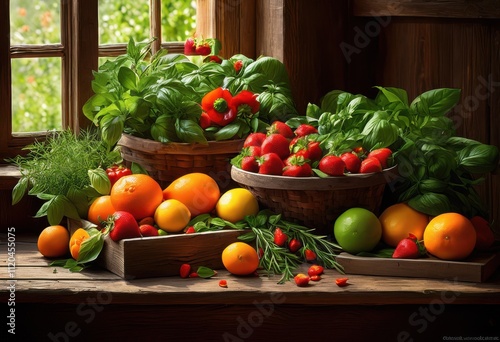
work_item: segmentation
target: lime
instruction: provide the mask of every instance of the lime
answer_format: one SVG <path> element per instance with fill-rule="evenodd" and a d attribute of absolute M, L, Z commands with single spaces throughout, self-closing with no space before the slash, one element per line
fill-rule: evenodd
<path fill-rule="evenodd" d="M 379 242 L 382 235 L 382 231 L 381 224 L 377 216 L 372 212 L 366 209 L 354 207 L 356 208 L 351 208 L 342 213 L 335 221 L 334 226 L 334 234 L 335 238 L 344 251 L 353 254 L 372 251 Z"/>

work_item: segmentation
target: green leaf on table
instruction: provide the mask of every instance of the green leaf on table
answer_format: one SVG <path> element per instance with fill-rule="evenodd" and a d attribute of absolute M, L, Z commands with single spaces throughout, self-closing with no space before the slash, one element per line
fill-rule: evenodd
<path fill-rule="evenodd" d="M 210 278 L 216 275 L 217 273 L 217 272 L 210 268 L 203 266 L 199 266 L 196 272 L 200 278 L 206 278 L 204 279 Z"/>

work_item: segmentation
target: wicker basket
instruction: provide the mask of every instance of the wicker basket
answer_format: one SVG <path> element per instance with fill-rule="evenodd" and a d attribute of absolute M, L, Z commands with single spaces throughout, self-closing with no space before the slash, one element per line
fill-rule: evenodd
<path fill-rule="evenodd" d="M 280 213 L 286 219 L 315 229 L 316 234 L 327 235 L 333 233 L 333 224 L 336 218 L 347 209 L 354 207 L 360 207 L 368 209 L 378 215 L 380 208 L 386 184 L 394 180 L 397 175 L 396 167 L 385 170 L 381 173 L 349 175 L 338 177 L 319 178 L 315 177 L 293 177 L 265 175 L 244 171 L 233 166 L 231 170 L 231 176 L 234 181 L 254 194 L 262 205 L 276 213 Z"/>
<path fill-rule="evenodd" d="M 175 179 L 188 173 L 197 172 L 206 173 L 215 179 L 222 191 L 235 186 L 231 178 L 230 173 L 230 159 L 240 153 L 244 142 L 242 139 L 225 141 L 210 141 L 207 145 L 192 143 L 163 143 L 148 139 L 145 139 L 125 134 L 124 133 L 118 143 L 120 147 L 122 157 L 126 165 L 130 166 L 132 162 L 137 163 L 144 167 L 153 178 L 159 182 L 162 187 L 166 187 Z"/>

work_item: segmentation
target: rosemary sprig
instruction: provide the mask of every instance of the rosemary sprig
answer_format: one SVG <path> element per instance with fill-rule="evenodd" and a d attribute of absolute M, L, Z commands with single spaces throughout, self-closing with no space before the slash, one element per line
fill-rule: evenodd
<path fill-rule="evenodd" d="M 294 274 L 301 263 L 305 261 L 304 253 L 307 248 L 315 253 L 317 258 L 317 263 L 327 268 L 333 268 L 343 274 L 342 266 L 336 262 L 335 255 L 341 250 L 340 246 L 332 242 L 328 241 L 326 236 L 314 235 L 314 230 L 298 224 L 287 221 L 282 219 L 280 214 L 275 214 L 268 210 L 262 210 L 256 215 L 248 216 L 243 220 L 236 223 L 232 223 L 217 217 L 212 217 L 209 215 L 201 215 L 193 219 L 190 224 L 194 226 L 197 232 L 223 229 L 228 227 L 235 229 L 245 229 L 249 231 L 245 234 L 240 236 L 239 239 L 245 242 L 254 244 L 259 254 L 260 260 L 260 267 L 269 275 L 282 275 L 277 284 L 282 284 L 294 278 Z M 289 240 L 295 238 L 300 241 L 303 247 L 296 253 L 291 252 L 287 247 L 280 247 L 274 243 L 274 230 L 279 226 L 287 235 Z"/>

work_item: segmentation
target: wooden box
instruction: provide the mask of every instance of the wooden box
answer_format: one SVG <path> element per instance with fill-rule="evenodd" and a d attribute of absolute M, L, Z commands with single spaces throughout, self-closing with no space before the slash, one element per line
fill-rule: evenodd
<path fill-rule="evenodd" d="M 416 259 L 399 259 L 355 256 L 347 253 L 342 253 L 338 255 L 336 259 L 344 268 L 345 274 L 352 274 L 384 276 L 404 277 L 446 279 L 457 281 L 474 282 L 484 282 L 494 273 L 500 264 L 500 253 L 496 252 L 490 253 L 475 253 L 463 261 L 446 261 L 431 257 Z"/>
<path fill-rule="evenodd" d="M 189 234 L 173 234 L 165 236 L 126 239 L 116 242 L 106 237 L 103 249 L 97 261 L 100 266 L 125 279 L 133 279 L 179 275 L 180 266 L 184 263 L 188 263 L 195 269 L 199 266 L 204 266 L 214 269 L 223 269 L 221 257 L 222 252 L 226 246 L 237 241 L 239 236 L 247 232 L 239 230 L 221 230 L 219 231 L 205 232 Z M 69 220 L 69 226 L 71 232 L 80 227 L 87 227 L 93 224 L 86 221 Z"/>

